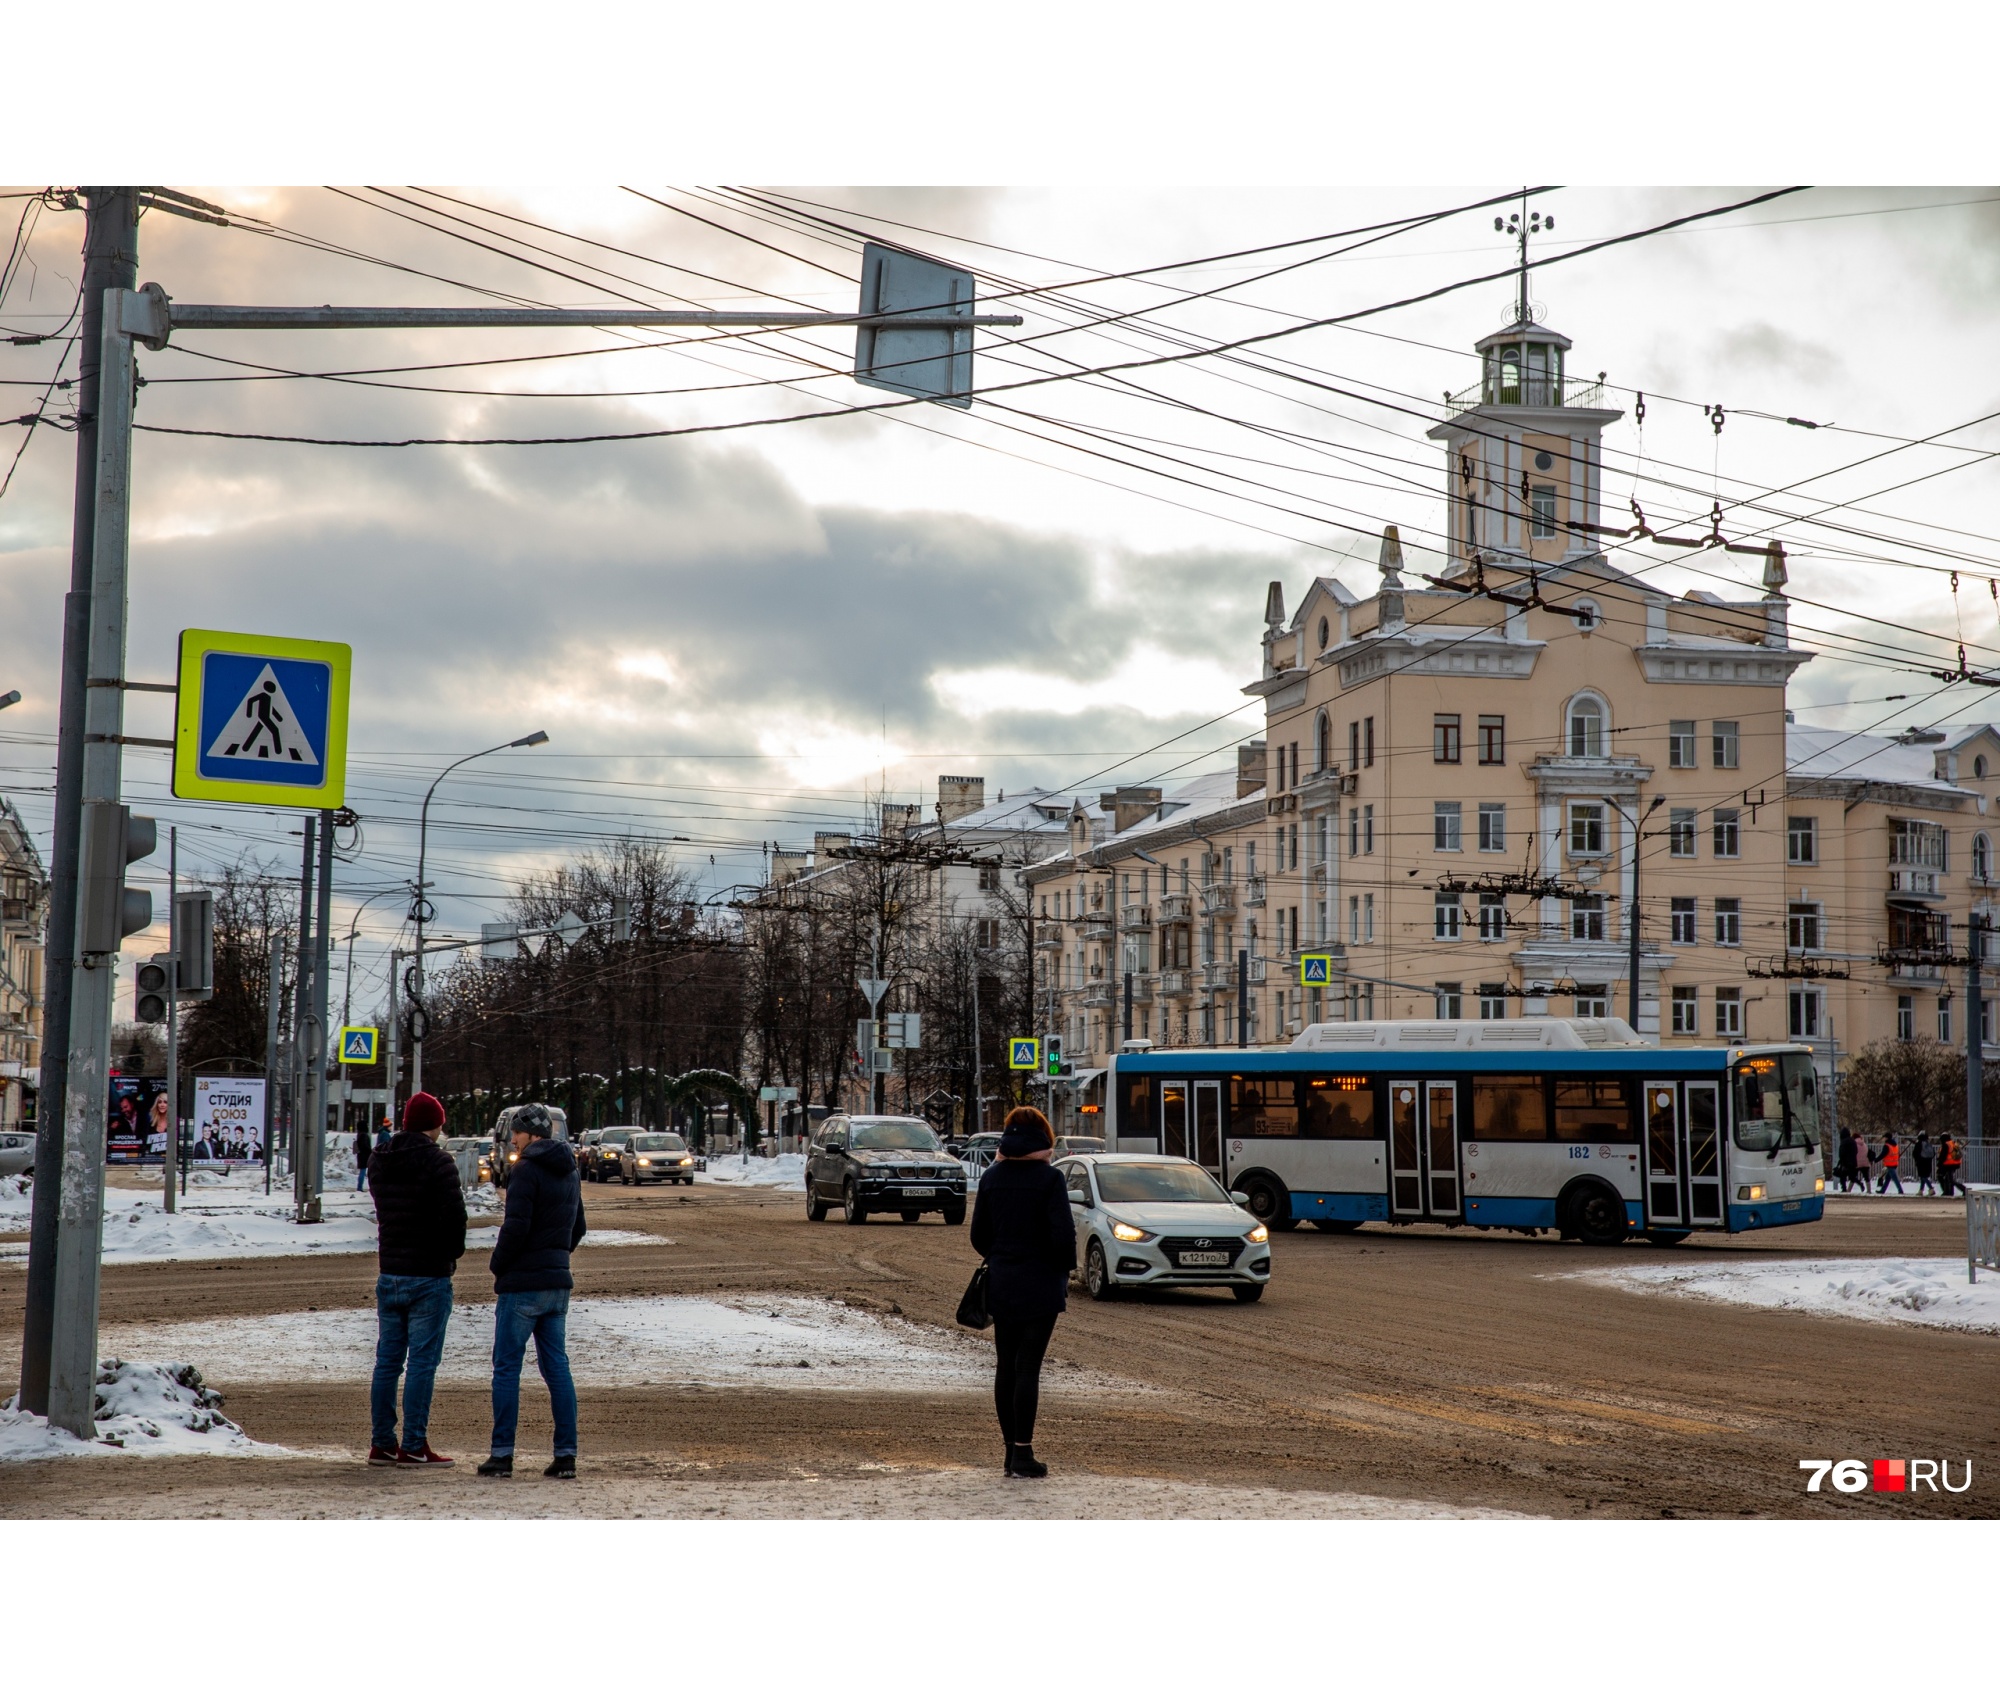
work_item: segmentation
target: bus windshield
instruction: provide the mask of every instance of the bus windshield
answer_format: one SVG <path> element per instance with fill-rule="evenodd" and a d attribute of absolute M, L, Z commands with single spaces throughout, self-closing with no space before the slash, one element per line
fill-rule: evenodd
<path fill-rule="evenodd" d="M 1735 1147 L 1748 1152 L 1771 1153 L 1784 1148 L 1817 1148 L 1820 1134 L 1816 1077 L 1811 1060 L 1801 1055 L 1747 1058 L 1738 1065 Z"/>

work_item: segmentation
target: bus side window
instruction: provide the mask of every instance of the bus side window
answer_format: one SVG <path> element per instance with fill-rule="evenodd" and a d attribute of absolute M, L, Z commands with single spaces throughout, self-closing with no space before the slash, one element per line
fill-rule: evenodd
<path fill-rule="evenodd" d="M 1519 1141 L 1545 1141 L 1548 1136 L 1543 1077 L 1539 1074 L 1475 1075 L 1472 1081 L 1472 1137 L 1482 1140 Z"/>
<path fill-rule="evenodd" d="M 1233 1075 L 1228 1079 L 1229 1131 L 1232 1137 L 1272 1136 L 1296 1136 L 1299 1130 L 1298 1081 L 1291 1077 Z"/>
<path fill-rule="evenodd" d="M 1152 1076 L 1144 1074 L 1120 1074 L 1119 1078 L 1117 1112 L 1117 1132 L 1119 1136 L 1158 1136 L 1154 1106 Z"/>
<path fill-rule="evenodd" d="M 1626 1083 L 1620 1079 L 1558 1078 L 1555 1083 L 1555 1120 L 1557 1141 L 1595 1143 L 1632 1143 L 1633 1125 Z"/>
<path fill-rule="evenodd" d="M 1376 1136 L 1374 1089 L 1365 1074 L 1307 1074 L 1302 1081 L 1301 1135 L 1312 1138 L 1373 1140 Z"/>

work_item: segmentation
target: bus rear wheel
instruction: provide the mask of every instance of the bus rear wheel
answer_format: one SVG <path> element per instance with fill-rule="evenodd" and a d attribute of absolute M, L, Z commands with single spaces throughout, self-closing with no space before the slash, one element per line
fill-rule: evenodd
<path fill-rule="evenodd" d="M 1240 1188 L 1248 1199 L 1248 1211 L 1273 1231 L 1289 1231 L 1297 1225 L 1297 1218 L 1290 1214 L 1290 1194 L 1281 1183 L 1269 1175 L 1257 1174 L 1250 1177 Z"/>
<path fill-rule="evenodd" d="M 1608 1188 L 1598 1183 L 1579 1188 L 1566 1202 L 1566 1230 L 1583 1243 L 1595 1246 L 1612 1246 L 1623 1242 L 1628 1232 L 1624 1203 Z"/>

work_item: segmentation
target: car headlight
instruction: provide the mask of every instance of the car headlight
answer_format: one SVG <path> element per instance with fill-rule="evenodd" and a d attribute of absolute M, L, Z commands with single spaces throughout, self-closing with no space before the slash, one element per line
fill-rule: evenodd
<path fill-rule="evenodd" d="M 1149 1232 L 1121 1221 L 1114 1221 L 1112 1227 L 1113 1237 L 1122 1242 L 1137 1242 L 1146 1240 L 1152 1237 Z"/>
<path fill-rule="evenodd" d="M 1269 1242 L 1269 1229 L 1260 1223 L 1252 1228 L 1247 1235 L 1248 1242 L 1255 1244 L 1263 1244 Z"/>
<path fill-rule="evenodd" d="M 637 1161 L 637 1166 L 642 1167 L 650 1167 L 652 1164 L 650 1159 L 646 1158 L 639 1158 Z"/>

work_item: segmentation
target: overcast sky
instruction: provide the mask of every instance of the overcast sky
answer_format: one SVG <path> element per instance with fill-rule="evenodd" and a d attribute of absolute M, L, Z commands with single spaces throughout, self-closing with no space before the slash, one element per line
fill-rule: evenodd
<path fill-rule="evenodd" d="M 460 754 L 546 726 L 549 746 L 468 766 L 440 791 L 431 840 L 445 926 L 477 933 L 517 874 L 620 830 L 680 837 L 710 890 L 761 875 L 763 847 L 854 823 L 870 796 L 929 801 L 940 771 L 1077 791 L 1215 768 L 1255 722 L 1242 712 L 1270 579 L 1294 602 L 1316 572 L 1368 592 L 1383 522 L 1420 550 L 1442 525 L 1443 468 L 1422 429 L 1476 374 L 1470 345 L 1511 316 L 1504 280 L 1241 352 L 1001 393 L 965 412 L 926 405 L 818 422 L 613 444 L 462 449 L 338 449 L 140 434 L 135 455 L 131 676 L 170 680 L 177 631 L 193 625 L 347 640 L 356 649 L 350 796 L 365 844 L 341 872 L 342 907 L 412 876 L 416 804 L 435 772 Z M 1671 522 L 1729 504 L 1730 527 L 1762 539 L 1779 521 L 1749 496 L 1859 532 L 1788 524 L 1799 640 L 1823 654 L 1792 683 L 1801 718 L 1862 726 L 1933 690 L 1962 633 L 1974 663 L 2000 668 L 1995 497 L 2000 191 L 1813 191 L 1547 268 L 1531 285 L 1542 317 L 1573 339 L 1572 374 L 1607 373 L 1624 418 L 1607 432 L 1607 499 Z M 1359 242 L 1326 235 L 1446 209 L 1499 191 L 792 190 L 795 206 L 1065 297 L 1015 297 L 1027 344 L 981 343 L 980 386 L 1158 356 L 1379 305 L 1508 266 L 1489 208 Z M 148 216 L 138 270 L 183 301 L 648 304 L 853 306 L 856 245 L 687 190 L 493 189 L 387 196 L 186 184 L 190 192 L 314 242 Z M 141 424 L 344 438 L 571 436 L 724 423 L 887 401 L 839 376 L 852 348 L 843 336 L 677 341 L 651 332 L 185 334 L 142 360 Z M 45 846 L 74 440 L 38 430 L 0 503 L 0 684 L 25 696 L 0 718 L 0 783 Z M 273 815 L 167 800 L 165 754 L 127 748 L 128 795 L 184 827 L 184 862 L 198 868 L 245 848 L 296 860 L 296 837 Z M 1538 258 L 1760 193 L 1759 189 L 1557 190 L 1531 199 L 1556 224 Z M 44 211 L 0 309 L 9 333 L 60 328 L 75 298 L 82 216 Z M 1661 568 L 1660 585 L 1739 590 L 1749 560 L 1706 557 Z M 366 914 L 356 992 L 370 1002 L 396 901 Z M 321 372 L 497 361 L 351 382 L 255 377 L 248 363 Z M 0 346 L 0 380 L 47 382 L 61 345 Z M 1296 247 L 1110 282 L 1115 274 L 1314 238 Z M 128 727 L 165 734 L 169 701 L 134 698 Z M 1977 708 L 1963 691 L 1911 710 L 1928 719 Z M 9 382 L 0 419 L 30 411 L 40 390 Z M 1150 317 L 1055 335 L 1084 315 Z M 537 254 L 559 277 L 474 244 Z M 25 204 L 1 201 L 3 245 Z M 0 428 L 0 471 L 22 433 Z"/>

